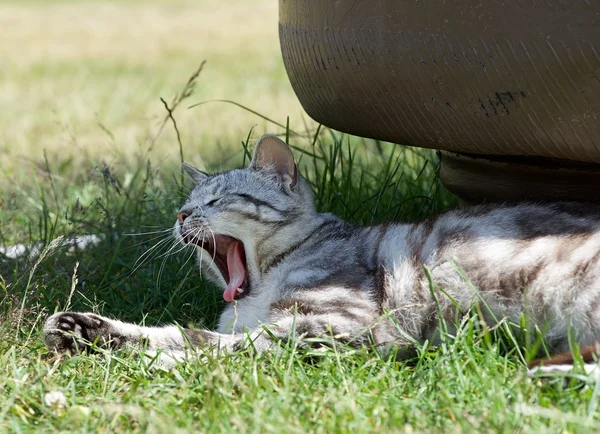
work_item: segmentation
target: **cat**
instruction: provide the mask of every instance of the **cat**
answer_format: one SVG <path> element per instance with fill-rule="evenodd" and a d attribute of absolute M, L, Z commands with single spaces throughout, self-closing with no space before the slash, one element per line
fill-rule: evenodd
<path fill-rule="evenodd" d="M 258 351 L 270 350 L 275 342 L 296 339 L 304 345 L 336 341 L 354 348 L 370 344 L 385 351 L 391 348 L 408 349 L 416 342 L 439 341 L 440 314 L 450 326 L 476 303 L 489 324 L 503 317 L 518 323 L 523 314 L 533 325 L 545 330 L 545 342 L 553 353 L 569 352 L 569 332 L 582 347 L 600 340 L 600 205 L 575 203 L 483 205 L 449 211 L 417 224 L 385 224 L 360 228 L 333 215 L 316 212 L 311 186 L 299 173 L 288 144 L 271 134 L 258 140 L 249 167 L 211 175 L 184 164 L 195 185 L 175 221 L 174 236 L 183 244 L 197 247 L 201 272 L 223 289 L 223 298 L 228 302 L 215 331 L 181 328 L 177 326 L 147 327 L 121 322 L 90 313 L 60 312 L 48 317 L 44 327 L 44 340 L 49 349 L 58 353 L 81 351 L 93 344 L 109 348 L 142 345 L 145 353 L 158 353 L 161 363 L 169 365 L 195 352 L 234 351 L 252 346 Z"/>

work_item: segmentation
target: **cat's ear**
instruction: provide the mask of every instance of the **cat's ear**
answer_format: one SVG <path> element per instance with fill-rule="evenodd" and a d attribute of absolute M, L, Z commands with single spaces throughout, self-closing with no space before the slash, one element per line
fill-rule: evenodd
<path fill-rule="evenodd" d="M 202 171 L 187 163 L 182 163 L 182 167 L 189 176 L 193 179 L 194 183 L 198 184 L 205 180 L 209 175 L 206 173 Z"/>
<path fill-rule="evenodd" d="M 258 140 L 254 152 L 253 158 L 249 167 L 256 170 L 264 171 L 276 174 L 278 178 L 292 188 L 297 184 L 297 169 L 292 152 L 285 142 L 273 135 L 265 135 Z"/>

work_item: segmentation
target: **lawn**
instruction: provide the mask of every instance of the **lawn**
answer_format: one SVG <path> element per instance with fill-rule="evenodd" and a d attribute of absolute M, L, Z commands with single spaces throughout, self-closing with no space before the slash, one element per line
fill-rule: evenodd
<path fill-rule="evenodd" d="M 598 432 L 600 382 L 576 376 L 542 380 L 526 376 L 527 345 L 506 325 L 493 329 L 479 322 L 476 312 L 465 318 L 457 334 L 448 335 L 440 347 L 423 346 L 414 360 L 402 363 L 367 350 L 308 354 L 290 345 L 277 354 L 254 355 L 251 351 L 184 364 L 168 372 L 153 369 L 151 362 L 127 351 L 57 358 L 45 350 L 40 337 L 41 323 L 51 312 L 67 309 L 92 311 L 124 320 L 148 324 L 172 323 L 213 327 L 222 304 L 220 293 L 199 278 L 189 250 L 175 246 L 167 233 L 190 185 L 182 179 L 179 164 L 182 158 L 211 172 L 236 167 L 247 162 L 245 150 L 265 131 L 289 136 L 302 170 L 315 189 L 318 207 L 363 225 L 387 220 L 414 221 L 456 205 L 455 200 L 438 184 L 436 153 L 343 135 L 315 125 L 303 112 L 287 80 L 279 52 L 277 33 L 277 2 L 185 0 L 58 0 L 0 0 L 0 24 L 2 31 L 0 82 L 0 247 L 18 244 L 41 246 L 29 255 L 16 259 L 0 256 L 0 432 L 349 432 Z M 97 234 L 102 241 L 81 251 L 71 251 L 59 241 L 76 234 Z M 173 114 L 180 133 L 181 145 L 161 98 L 171 107 L 184 95 Z M 192 87 L 185 85 L 203 61 L 207 61 Z M 46 398 L 59 391 L 66 400 L 53 404 Z M 188 109 L 193 104 L 213 100 L 227 100 L 239 103 L 210 102 Z"/>

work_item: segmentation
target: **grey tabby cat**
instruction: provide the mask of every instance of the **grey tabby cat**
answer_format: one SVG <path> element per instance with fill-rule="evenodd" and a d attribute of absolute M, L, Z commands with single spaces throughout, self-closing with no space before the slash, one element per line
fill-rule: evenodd
<path fill-rule="evenodd" d="M 357 227 L 330 214 L 316 213 L 311 188 L 299 174 L 289 147 L 275 136 L 264 136 L 258 141 L 250 167 L 212 175 L 208 175 L 188 165 L 184 166 L 197 184 L 177 216 L 174 232 L 180 243 L 197 246 L 201 272 L 220 286 L 228 305 L 221 315 L 217 331 L 183 329 L 177 326 L 149 327 L 128 324 L 90 313 L 61 312 L 47 318 L 43 336 L 49 349 L 59 352 L 83 350 L 93 342 L 102 346 L 142 345 L 146 352 L 158 352 L 164 364 L 196 352 L 237 350 L 251 345 L 259 351 L 269 350 L 275 341 L 289 339 L 293 332 L 300 342 L 304 338 L 334 339 L 356 347 L 373 344 L 381 348 L 437 339 L 438 311 L 451 325 L 459 313 L 479 302 L 489 324 L 503 317 L 518 322 L 522 313 L 535 325 L 546 330 L 546 340 L 553 352 L 567 352 L 569 331 L 581 346 L 600 341 L 600 207 L 573 203 L 482 206 L 451 211 L 417 224 L 383 224 L 371 227 Z"/>

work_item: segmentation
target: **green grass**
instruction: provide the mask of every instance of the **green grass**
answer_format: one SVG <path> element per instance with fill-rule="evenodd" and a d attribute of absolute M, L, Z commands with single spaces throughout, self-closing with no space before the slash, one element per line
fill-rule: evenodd
<path fill-rule="evenodd" d="M 4 108 L 0 123 L 0 245 L 41 243 L 47 247 L 43 254 L 17 260 L 0 257 L 0 432 L 219 432 L 225 430 L 247 432 L 599 432 L 599 382 L 581 377 L 558 378 L 544 382 L 526 377 L 527 346 L 506 324 L 493 330 L 480 323 L 475 312 L 438 348 L 420 347 L 416 359 L 402 363 L 367 350 L 308 354 L 290 345 L 275 354 L 240 353 L 182 365 L 169 372 L 152 370 L 148 362 L 126 351 L 57 359 L 46 351 L 40 337 L 41 323 L 57 309 L 90 310 L 124 320 L 148 324 L 171 323 L 212 328 L 223 305 L 219 292 L 200 279 L 189 250 L 168 253 L 172 245 L 168 232 L 189 186 L 180 182 L 180 149 L 170 121 L 159 135 L 166 113 L 159 97 L 170 102 L 203 59 L 208 61 L 191 96 L 174 112 L 182 137 L 184 160 L 213 171 L 238 167 L 247 162 L 245 148 L 265 132 L 285 133 L 286 117 L 290 115 L 290 140 L 303 172 L 316 190 L 318 207 L 360 224 L 374 224 L 383 220 L 415 221 L 457 204 L 439 185 L 436 153 L 351 137 L 321 128 L 305 118 L 287 80 L 278 49 L 276 1 L 232 0 L 217 8 L 208 0 L 138 1 L 0 0 L 3 43 L 0 47 L 0 102 Z M 102 243 L 75 254 L 52 244 L 54 239 L 75 234 L 102 234 Z M 229 103 L 208 103 L 187 111 L 188 105 L 212 99 L 230 99 L 276 121 L 278 125 Z M 67 403 L 61 407 L 45 405 L 48 392 L 63 392 Z"/>
<path fill-rule="evenodd" d="M 73 183 L 65 183 L 61 174 L 73 168 L 58 161 L 48 169 L 49 179 L 41 180 L 29 199 L 40 204 L 39 212 L 32 208 L 16 222 L 3 211 L 8 228 L 28 227 L 31 240 L 49 241 L 61 234 L 80 233 L 113 234 L 99 245 L 74 255 L 60 249 L 45 251 L 43 260 L 1 261 L 4 297 L 0 330 L 0 431 L 31 432 L 62 430 L 113 432 L 187 432 L 191 431 L 296 432 L 364 432 L 381 431 L 424 432 L 598 432 L 598 385 L 593 380 L 560 378 L 546 382 L 528 378 L 520 352 L 511 347 L 510 341 L 479 323 L 477 315 L 466 319 L 457 333 L 449 336 L 439 348 L 421 347 L 417 359 L 401 363 L 366 350 L 344 352 L 336 349 L 314 355 L 290 346 L 275 354 L 257 355 L 247 352 L 183 364 L 169 372 L 152 370 L 148 362 L 127 351 L 56 359 L 45 350 L 39 336 L 40 324 L 49 313 L 64 308 L 69 299 L 72 310 L 91 310 L 125 320 L 155 324 L 174 321 L 184 325 L 213 326 L 221 306 L 219 293 L 199 279 L 187 250 L 163 257 L 169 243 L 140 262 L 145 252 L 167 235 L 153 233 L 170 227 L 186 186 L 180 184 L 177 167 L 158 173 L 149 162 L 140 164 L 135 172 L 101 174 L 99 169 Z M 453 205 L 453 199 L 441 189 L 436 175 L 437 163 L 434 153 L 352 138 L 325 129 L 317 138 L 291 136 L 304 173 L 316 189 L 318 207 L 361 224 L 376 223 L 384 219 L 415 220 Z M 58 390 L 67 397 L 63 407 L 45 405 L 45 394 Z M 229 167 L 241 166 L 246 158 L 243 145 L 230 150 Z M 134 231 L 146 231 L 147 235 L 129 236 Z M 71 298 L 74 269 L 77 281 Z"/>

